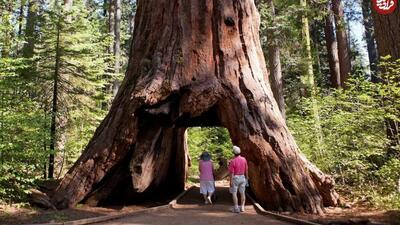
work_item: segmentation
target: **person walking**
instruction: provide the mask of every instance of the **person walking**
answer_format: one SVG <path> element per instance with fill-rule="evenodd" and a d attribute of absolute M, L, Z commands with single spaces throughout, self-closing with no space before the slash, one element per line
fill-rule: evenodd
<path fill-rule="evenodd" d="M 211 160 L 211 155 L 207 152 L 203 152 L 200 157 L 199 167 L 200 177 L 200 192 L 203 196 L 206 205 L 207 204 L 212 204 L 212 196 L 215 191 L 214 174 L 214 169 L 213 164 Z"/>
<path fill-rule="evenodd" d="M 245 191 L 247 183 L 248 175 L 248 165 L 246 159 L 240 155 L 241 151 L 238 146 L 233 146 L 234 158 L 230 162 L 228 167 L 230 174 L 230 191 L 232 195 L 233 199 L 233 207 L 232 212 L 237 213 L 245 211 Z M 240 206 L 239 208 L 237 194 L 238 190 L 240 194 Z"/>

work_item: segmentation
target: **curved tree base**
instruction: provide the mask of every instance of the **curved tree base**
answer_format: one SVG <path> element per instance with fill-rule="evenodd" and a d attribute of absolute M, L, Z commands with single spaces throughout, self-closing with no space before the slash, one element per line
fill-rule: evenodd
<path fill-rule="evenodd" d="M 170 188 L 172 190 L 183 190 L 188 162 L 185 129 L 192 126 L 222 126 L 228 129 L 233 143 L 241 147 L 243 154 L 249 161 L 249 171 L 251 187 L 256 197 L 267 209 L 319 213 L 323 212 L 323 204 L 333 205 L 338 201 L 332 186 L 327 185 L 325 175 L 317 169 L 311 170 L 307 160 L 300 154 L 297 146 L 282 117 L 269 85 L 264 79 L 267 75 L 258 35 L 259 19 L 253 0 L 236 0 L 230 1 L 208 0 L 201 1 L 195 0 L 184 1 L 178 0 L 143 0 L 138 2 L 133 41 L 127 74 L 107 116 L 96 131 L 86 150 L 64 178 L 51 201 L 59 208 L 72 206 L 85 199 L 93 204 L 99 204 L 124 193 L 120 187 L 125 185 L 133 198 L 137 198 L 141 194 L 152 193 Z"/>

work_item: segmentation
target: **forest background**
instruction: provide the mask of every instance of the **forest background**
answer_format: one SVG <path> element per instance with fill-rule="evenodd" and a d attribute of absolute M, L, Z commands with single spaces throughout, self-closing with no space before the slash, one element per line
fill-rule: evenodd
<path fill-rule="evenodd" d="M 342 195 L 352 202 L 363 202 L 375 207 L 390 209 L 400 209 L 400 150 L 398 129 L 400 102 L 400 62 L 392 57 L 378 57 L 370 0 L 309 0 L 257 0 L 256 4 L 261 14 L 260 37 L 270 73 L 271 84 L 282 113 L 302 152 L 323 171 L 333 176 Z M 134 23 L 136 0 L 0 0 L 0 203 L 24 203 L 30 189 L 44 180 L 60 178 L 73 164 L 85 147 L 100 122 L 104 118 L 117 91 L 126 69 Z M 205 150 L 215 154 L 218 149 L 222 149 L 226 157 L 230 157 L 231 144 L 229 134 L 224 128 L 189 128 L 189 151 L 194 162 L 191 171 L 196 172 L 196 160 L 201 152 Z"/>

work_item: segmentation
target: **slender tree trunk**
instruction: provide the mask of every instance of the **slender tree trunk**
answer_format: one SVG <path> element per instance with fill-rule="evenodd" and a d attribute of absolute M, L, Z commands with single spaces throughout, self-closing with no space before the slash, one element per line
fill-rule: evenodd
<path fill-rule="evenodd" d="M 344 13 L 343 6 L 341 0 L 332 0 L 332 9 L 334 13 L 336 28 L 336 32 L 338 47 L 338 52 L 340 67 L 340 77 L 341 87 L 345 87 L 345 84 L 349 74 L 350 74 L 351 70 L 351 62 L 349 45 L 344 17 Z"/>
<path fill-rule="evenodd" d="M 36 38 L 35 27 L 36 27 L 38 8 L 38 0 L 29 0 L 28 7 L 28 11 L 26 24 L 25 31 L 25 44 L 23 48 L 23 55 L 25 58 L 29 58 L 33 57 Z"/>
<path fill-rule="evenodd" d="M 108 0 L 104 0 L 103 3 L 103 16 L 106 17 L 107 15 L 108 5 L 108 3 L 109 5 Z"/>
<path fill-rule="evenodd" d="M 120 47 L 121 43 L 121 39 L 120 34 L 121 30 L 120 25 L 121 27 L 121 0 L 114 0 L 115 5 L 115 9 L 114 30 L 114 56 L 115 60 L 114 69 L 114 73 L 117 74 L 117 78 L 113 81 L 113 88 L 112 86 L 113 92 L 113 96 L 116 96 L 117 93 L 120 85 L 120 82 L 118 78 L 121 71 L 121 65 L 120 59 L 121 51 Z"/>
<path fill-rule="evenodd" d="M 215 0 L 198 1 L 162 0 L 139 0 L 128 68 L 120 89 L 114 100 L 109 113 L 99 127 L 82 155 L 66 175 L 52 198 L 52 202 L 59 208 L 71 207 L 99 190 L 111 199 L 123 198 L 127 200 L 135 200 L 142 194 L 167 193 L 165 186 L 177 192 L 183 189 L 187 162 L 185 138 L 185 128 L 193 126 L 222 126 L 228 129 L 233 143 L 241 147 L 244 155 L 249 161 L 250 182 L 252 190 L 259 201 L 268 209 L 321 213 L 326 198 L 337 202 L 333 189 L 333 181 L 323 174 L 315 178 L 304 159 L 287 127 L 274 98 L 269 83 L 264 80 L 267 72 L 259 38 L 259 16 L 252 0 L 219 1 Z M 100 187 L 110 187 L 111 191 L 102 192 Z"/>
<path fill-rule="evenodd" d="M 113 55 L 114 55 L 114 40 L 115 42 L 114 33 L 115 32 L 114 25 L 114 5 L 115 7 L 114 2 L 116 0 L 109 0 L 108 19 L 108 29 L 109 35 L 113 37 L 113 41 L 110 45 L 109 47 L 109 51 L 108 52 Z"/>
<path fill-rule="evenodd" d="M 317 147 L 320 157 L 323 153 L 323 140 L 322 129 L 320 123 L 320 119 L 318 107 L 316 99 L 316 90 L 314 76 L 312 55 L 311 48 L 311 43 L 309 25 L 308 19 L 307 15 L 302 15 L 302 26 L 303 44 L 303 48 L 305 53 L 303 70 L 303 74 L 301 78 L 302 84 L 304 89 L 303 92 L 305 97 L 310 97 L 312 101 L 312 108 L 315 126 L 314 127 L 317 143 Z M 307 0 L 300 0 L 300 4 L 302 8 L 307 8 Z"/>
<path fill-rule="evenodd" d="M 60 73 L 60 60 L 61 56 L 60 41 L 61 24 L 61 20 L 59 19 L 57 26 L 56 52 L 55 59 L 55 68 L 53 80 L 52 111 L 51 121 L 50 134 L 50 153 L 49 157 L 48 176 L 50 179 L 54 178 L 54 168 L 55 154 L 56 150 L 55 148 L 57 140 L 56 134 L 58 106 L 58 84 Z"/>
<path fill-rule="evenodd" d="M 21 38 L 22 36 L 22 28 L 23 20 L 25 16 L 24 15 L 24 9 L 26 4 L 26 0 L 20 0 L 20 4 L 18 20 L 18 38 Z M 17 51 L 17 55 L 21 54 L 20 53 L 20 49 L 19 45 L 20 40 L 18 40 L 16 49 Z"/>
<path fill-rule="evenodd" d="M 378 58 L 377 50 L 375 42 L 374 30 L 371 12 L 371 1 L 369 0 L 362 0 L 363 26 L 364 24 L 365 33 L 365 37 L 367 45 L 368 54 L 371 73 L 371 79 L 373 82 L 377 82 L 376 74 L 377 70 Z"/>
<path fill-rule="evenodd" d="M 303 85 L 304 90 L 303 91 L 303 96 L 313 96 L 315 91 L 314 84 L 315 84 L 314 79 L 313 64 L 311 48 L 311 43 L 309 27 L 309 23 L 307 15 L 302 15 L 302 28 L 303 46 L 304 58 L 303 56 L 304 63 L 303 61 L 304 66 L 303 67 L 303 74 L 301 78 L 301 81 Z M 300 4 L 302 8 L 306 8 L 307 6 L 307 0 L 300 0 Z"/>
<path fill-rule="evenodd" d="M 34 56 L 34 52 L 36 41 L 37 36 L 36 33 L 36 26 L 38 14 L 39 1 L 37 0 L 29 0 L 28 5 L 28 12 L 26 21 L 26 25 L 24 34 L 25 38 L 25 43 L 22 50 L 22 54 L 24 58 L 30 59 Z M 33 65 L 28 68 L 23 70 L 22 72 L 22 76 L 28 79 L 32 78 L 36 70 L 35 65 L 34 67 Z"/>
<path fill-rule="evenodd" d="M 59 94 L 58 88 L 59 84 L 61 64 L 61 57 L 62 53 L 60 43 L 61 45 L 61 35 L 62 27 L 61 18 L 59 18 L 57 25 L 56 53 L 55 58 L 55 69 L 53 81 L 53 89 L 52 112 L 51 131 L 51 135 L 50 139 L 51 141 L 50 146 L 49 167 L 48 178 L 54 178 L 55 156 L 56 150 L 64 150 L 65 134 L 60 132 L 62 129 L 58 129 L 59 133 L 56 128 L 65 127 L 68 119 L 59 117 L 57 121 L 57 116 L 59 113 L 59 104 L 58 100 Z M 64 0 L 63 11 L 60 16 L 66 15 L 66 19 L 68 22 L 71 18 L 68 14 L 71 9 L 73 4 L 73 0 Z M 57 138 L 57 134 L 58 132 L 60 138 Z M 62 163 L 60 166 L 60 170 L 62 170 Z"/>
<path fill-rule="evenodd" d="M 331 5 L 328 1 L 328 14 L 325 20 L 325 37 L 328 56 L 329 61 L 331 86 L 335 88 L 341 87 L 340 86 L 341 82 L 340 81 L 340 68 L 338 52 L 338 46 L 334 30 L 334 20 L 331 7 Z"/>
<path fill-rule="evenodd" d="M 317 74 L 318 75 L 322 75 L 321 63 L 320 52 L 322 52 L 320 45 L 319 46 L 320 41 L 319 39 L 320 35 L 322 32 L 321 28 L 323 27 L 322 24 L 323 23 L 315 22 L 314 22 L 312 27 L 311 28 L 311 35 L 312 41 L 314 45 L 313 52 L 313 54 L 315 58 L 314 60 L 316 68 L 315 70 Z"/>
<path fill-rule="evenodd" d="M 278 105 L 283 117 L 285 118 L 285 105 L 283 89 L 283 81 L 281 65 L 280 56 L 280 50 L 276 36 L 276 31 L 272 29 L 269 29 L 268 36 L 268 46 L 269 68 L 270 72 L 271 86 L 274 96 L 275 100 L 277 101 Z M 275 17 L 275 10 L 273 0 L 266 0 L 267 3 L 270 9 L 271 15 L 273 17 Z M 272 27 L 275 27 L 272 21 Z"/>

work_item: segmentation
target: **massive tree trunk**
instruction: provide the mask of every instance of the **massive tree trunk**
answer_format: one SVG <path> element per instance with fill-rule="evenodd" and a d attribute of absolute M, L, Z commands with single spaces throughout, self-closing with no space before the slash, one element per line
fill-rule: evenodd
<path fill-rule="evenodd" d="M 371 73 L 371 79 L 373 82 L 377 82 L 376 77 L 378 58 L 377 50 L 376 48 L 374 31 L 372 18 L 371 11 L 371 0 L 362 0 L 362 5 L 363 23 L 365 31 L 365 38 L 367 45 L 368 54 Z"/>
<path fill-rule="evenodd" d="M 382 57 L 390 55 L 392 61 L 400 59 L 400 10 L 397 8 L 392 14 L 384 15 L 378 14 L 374 9 L 372 14 L 373 16 L 374 28 L 377 44 L 379 57 L 380 56 Z M 400 138 L 399 134 L 400 130 L 400 124 L 396 121 L 389 119 L 386 120 L 387 131 L 387 135 L 391 142 L 391 147 L 394 147 L 400 145 Z M 400 82 L 400 77 L 396 77 L 396 82 Z"/>
<path fill-rule="evenodd" d="M 271 81 L 271 86 L 275 99 L 277 102 L 282 115 L 285 119 L 285 104 L 283 90 L 283 81 L 281 65 L 280 56 L 280 49 L 278 43 L 278 38 L 277 40 L 275 29 L 268 29 L 268 47 L 269 67 L 270 75 L 269 77 Z M 275 8 L 272 0 L 265 0 L 270 9 L 271 16 L 275 18 Z M 274 20 L 270 26 L 275 27 Z"/>
<path fill-rule="evenodd" d="M 219 1 L 219 0 L 190 1 L 172 0 L 140 0 L 138 4 L 130 58 L 126 75 L 108 114 L 97 130 L 80 158 L 65 176 L 52 199 L 53 203 L 59 208 L 71 207 L 86 198 L 96 201 L 123 198 L 131 200 L 147 194 L 159 192 L 166 186 L 175 191 L 183 190 L 187 161 L 184 128 L 194 126 L 223 126 L 228 129 L 233 143 L 241 147 L 249 162 L 250 185 L 257 199 L 268 209 L 303 211 L 313 213 L 322 213 L 323 204 L 337 200 L 329 179 L 317 169 L 310 171 L 306 161 L 301 154 L 281 115 L 269 85 L 264 79 L 267 73 L 259 38 L 259 16 L 252 0 Z M 127 187 L 132 195 L 128 196 L 121 195 L 120 186 Z M 129 177 L 131 181 L 128 188 L 124 178 Z"/>
<path fill-rule="evenodd" d="M 373 18 L 374 28 L 377 44 L 379 56 L 385 56 L 390 55 L 394 59 L 400 59 L 400 10 L 397 8 L 393 13 L 386 15 L 379 15 L 374 9 L 372 14 Z"/>
<path fill-rule="evenodd" d="M 338 52 L 340 67 L 340 76 L 341 87 L 345 87 L 345 83 L 351 71 L 351 63 L 350 52 L 347 34 L 346 29 L 346 25 L 344 16 L 344 12 L 343 5 L 341 0 L 332 0 L 332 8 L 334 13 L 336 28 L 336 32 L 338 47 Z"/>
<path fill-rule="evenodd" d="M 330 72 L 330 76 L 331 86 L 335 88 L 341 87 L 340 86 L 340 67 L 338 55 L 338 47 L 336 38 L 334 30 L 334 22 L 333 15 L 331 7 L 331 5 L 328 1 L 327 12 L 328 10 L 328 15 L 326 16 L 325 23 L 325 37 L 327 49 L 329 64 Z"/>

